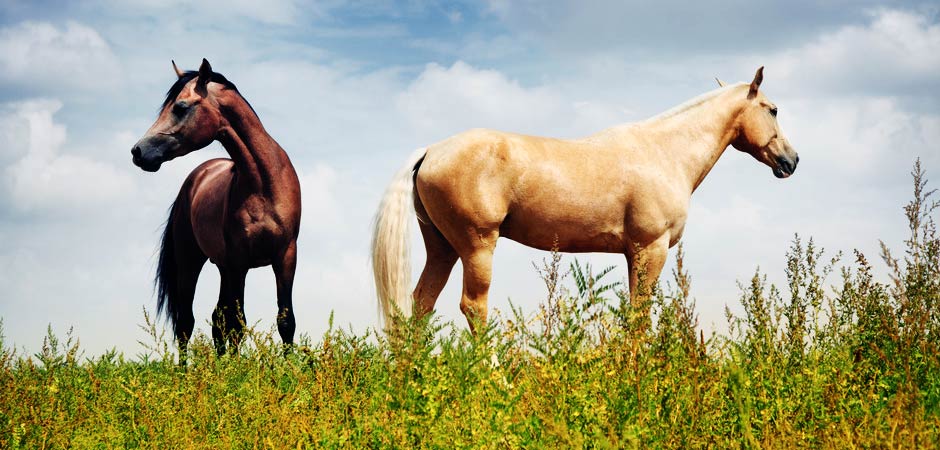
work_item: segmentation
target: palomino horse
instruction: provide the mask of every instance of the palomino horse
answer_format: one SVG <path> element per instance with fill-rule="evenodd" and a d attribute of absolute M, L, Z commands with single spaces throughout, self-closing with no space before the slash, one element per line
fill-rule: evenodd
<path fill-rule="evenodd" d="M 243 300 L 245 277 L 250 268 L 272 265 L 276 280 L 278 309 L 277 322 L 279 333 L 285 344 L 292 344 L 295 322 L 292 306 L 292 293 L 301 210 L 300 188 L 298 178 L 287 154 L 265 130 L 254 110 L 231 82 L 216 72 L 204 58 L 198 71 L 182 72 L 173 64 L 177 79 L 168 92 L 156 121 L 131 150 L 134 164 L 149 172 L 157 171 L 162 163 L 205 147 L 217 139 L 232 159 L 212 159 L 198 166 L 185 180 L 171 209 L 163 236 L 155 282 L 158 292 L 158 309 L 171 320 L 180 349 L 180 359 L 184 364 L 188 342 L 194 327 L 192 303 L 199 274 L 207 258 L 217 265 L 221 276 L 219 300 L 213 316 L 213 336 L 218 352 L 224 354 L 227 340 L 235 349 L 243 336 L 244 313 Z"/>
<path fill-rule="evenodd" d="M 380 307 L 387 324 L 396 310 L 419 315 L 430 313 L 458 258 L 463 265 L 463 286 L 460 308 L 472 326 L 486 322 L 493 252 L 500 235 L 540 250 L 556 249 L 565 252 L 598 252 L 626 254 L 631 294 L 636 296 L 639 273 L 655 284 L 665 262 L 668 249 L 680 240 L 686 221 L 690 197 L 729 145 L 771 167 L 775 177 L 786 178 L 794 172 L 799 159 L 776 122 L 777 107 L 758 89 L 764 75 L 761 67 L 752 82 L 721 87 L 643 122 L 617 126 L 580 140 L 564 140 L 520 135 L 488 130 L 471 130 L 415 152 L 390 184 L 377 213 L 372 244 L 373 269 Z M 408 225 L 411 211 L 416 211 L 428 258 L 416 288 L 409 295 Z"/>

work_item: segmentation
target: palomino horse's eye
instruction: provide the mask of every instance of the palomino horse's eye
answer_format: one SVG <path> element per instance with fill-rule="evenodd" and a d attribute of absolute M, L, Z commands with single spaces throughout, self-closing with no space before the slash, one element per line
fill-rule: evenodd
<path fill-rule="evenodd" d="M 776 107 L 774 107 L 770 109 L 770 114 L 775 117 L 777 116 L 778 110 Z"/>
<path fill-rule="evenodd" d="M 176 102 L 173 107 L 172 111 L 177 117 L 181 117 L 186 114 L 189 108 L 189 105 L 183 102 Z"/>

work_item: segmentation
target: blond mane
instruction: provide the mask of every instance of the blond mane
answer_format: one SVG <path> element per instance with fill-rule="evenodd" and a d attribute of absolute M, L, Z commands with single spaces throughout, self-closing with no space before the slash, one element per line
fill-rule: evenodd
<path fill-rule="evenodd" d="M 726 85 L 700 95 L 656 115 L 642 121 L 647 122 L 661 120 L 676 116 L 690 109 L 694 108 L 723 94 L 733 89 L 749 85 L 743 82 Z"/>

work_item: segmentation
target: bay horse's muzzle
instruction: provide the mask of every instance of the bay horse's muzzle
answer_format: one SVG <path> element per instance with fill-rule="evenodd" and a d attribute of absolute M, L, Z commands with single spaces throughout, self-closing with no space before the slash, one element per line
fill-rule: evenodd
<path fill-rule="evenodd" d="M 156 172 L 159 168 L 163 161 L 158 160 L 154 160 L 150 158 L 143 158 L 141 149 L 139 146 L 135 146 L 131 151 L 132 155 L 132 160 L 135 165 L 148 172 Z M 152 152 L 148 154 L 148 156 L 153 153 Z"/>
<path fill-rule="evenodd" d="M 156 172 L 164 162 L 173 157 L 167 157 L 169 149 L 177 145 L 174 139 L 160 134 L 155 136 L 147 137 L 138 142 L 131 150 L 132 160 L 135 165 L 148 172 Z"/>

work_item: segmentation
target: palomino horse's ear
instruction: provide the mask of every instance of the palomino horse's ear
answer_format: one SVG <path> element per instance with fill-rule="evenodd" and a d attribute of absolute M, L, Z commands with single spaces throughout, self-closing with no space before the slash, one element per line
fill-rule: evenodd
<path fill-rule="evenodd" d="M 184 76 L 184 72 L 179 69 L 175 63 L 175 61 L 173 60 L 171 60 L 172 65 L 175 72 L 178 78 L 182 78 Z"/>
<path fill-rule="evenodd" d="M 213 72 L 211 66 L 207 60 L 203 57 L 202 63 L 199 69 L 198 74 L 198 78 L 197 85 L 204 88 L 208 84 L 211 79 Z"/>
<path fill-rule="evenodd" d="M 719 87 L 724 87 L 727 85 L 723 81 L 716 77 L 715 78 L 716 82 L 718 83 Z"/>
<path fill-rule="evenodd" d="M 750 85 L 750 87 L 748 95 L 748 99 L 752 99 L 757 95 L 759 87 L 762 82 L 763 78 L 763 71 L 764 67 L 762 66 L 757 69 L 754 79 Z"/>

